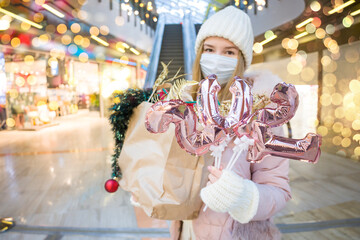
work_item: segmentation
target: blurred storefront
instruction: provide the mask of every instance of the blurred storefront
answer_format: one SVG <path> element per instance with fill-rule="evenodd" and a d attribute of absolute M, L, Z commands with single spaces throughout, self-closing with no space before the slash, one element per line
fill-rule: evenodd
<path fill-rule="evenodd" d="M 11 53 L 3 55 L 1 59 L 2 66 L 0 74 L 1 81 L 0 90 L 0 125 L 1 129 L 9 129 L 32 130 L 56 124 L 56 120 L 60 117 L 76 113 L 83 110 L 99 111 L 102 116 L 108 115 L 108 109 L 113 102 L 112 94 L 130 87 L 135 88 L 141 87 L 144 82 L 147 68 L 143 65 L 138 66 L 136 61 L 125 57 L 121 59 L 114 59 L 100 63 L 92 61 L 82 62 L 70 57 L 58 58 L 44 54 L 22 53 Z"/>
<path fill-rule="evenodd" d="M 0 8 L 0 50 L 3 54 L 0 58 L 0 129 L 7 129 L 32 130 L 56 124 L 61 117 L 87 111 L 98 111 L 100 116 L 106 116 L 109 108 L 113 102 L 112 93 L 131 87 L 142 87 L 145 81 L 146 69 L 149 59 L 157 17 L 151 4 L 146 8 L 138 2 L 115 4 L 111 7 L 103 2 L 87 1 L 53 2 L 47 4 L 43 1 L 21 1 L 17 3 L 10 1 L 1 1 Z M 115 20 L 112 24 L 106 25 L 102 19 L 112 16 Z M 109 32 L 121 33 L 118 37 Z M 91 20 L 89 13 L 97 17 Z M 73 9 L 82 9 L 79 13 Z M 133 11 L 133 6 L 139 10 Z"/>

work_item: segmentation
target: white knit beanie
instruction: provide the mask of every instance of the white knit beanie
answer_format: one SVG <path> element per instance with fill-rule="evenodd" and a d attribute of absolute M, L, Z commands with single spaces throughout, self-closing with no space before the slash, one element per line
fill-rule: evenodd
<path fill-rule="evenodd" d="M 196 54 L 199 50 L 199 47 L 202 41 L 204 41 L 207 37 L 216 36 L 225 38 L 229 40 L 235 44 L 239 48 L 242 53 L 244 57 L 245 63 L 245 68 L 248 68 L 250 65 L 252 60 L 253 46 L 254 37 L 251 22 L 249 16 L 241 10 L 233 6 L 228 6 L 213 15 L 208 19 L 202 25 L 198 33 L 195 45 L 195 50 Z"/>

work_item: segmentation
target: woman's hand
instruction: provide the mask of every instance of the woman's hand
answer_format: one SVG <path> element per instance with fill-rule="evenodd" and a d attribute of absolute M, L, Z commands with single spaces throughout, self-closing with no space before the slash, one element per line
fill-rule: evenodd
<path fill-rule="evenodd" d="M 208 169 L 210 173 L 208 177 L 210 182 L 207 185 L 215 183 L 221 176 L 222 174 L 222 167 L 219 168 L 221 169 L 218 169 L 212 166 L 208 166 Z"/>

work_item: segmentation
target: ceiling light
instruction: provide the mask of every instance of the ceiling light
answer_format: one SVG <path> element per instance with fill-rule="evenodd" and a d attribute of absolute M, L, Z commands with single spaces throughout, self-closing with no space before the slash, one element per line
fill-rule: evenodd
<path fill-rule="evenodd" d="M 269 38 L 264 40 L 261 42 L 259 43 L 262 45 L 264 45 L 269 42 L 275 39 L 276 37 L 277 39 L 277 35 L 274 35 L 270 37 Z"/>
<path fill-rule="evenodd" d="M 39 29 L 42 29 L 43 27 L 43 26 L 27 19 L 15 14 L 4 9 L 0 7 L 0 12 L 12 17 L 23 22 L 30 24 L 30 25 Z"/>
<path fill-rule="evenodd" d="M 64 18 L 65 16 L 64 14 L 52 7 L 47 4 L 42 4 L 41 6 L 45 9 L 52 13 L 60 18 Z"/>
<path fill-rule="evenodd" d="M 298 39 L 305 36 L 309 34 L 306 30 L 305 32 L 303 32 L 299 34 L 294 36 L 294 39 Z"/>
<path fill-rule="evenodd" d="M 131 47 L 127 44 L 125 43 L 124 43 L 121 44 L 127 49 Z"/>
<path fill-rule="evenodd" d="M 356 0 L 350 0 L 346 2 L 347 3 L 342 4 L 337 7 L 333 9 L 328 12 L 330 15 L 350 5 L 356 2 L 354 1 Z"/>
<path fill-rule="evenodd" d="M 124 49 L 120 47 L 118 47 L 117 50 L 122 53 L 125 53 L 125 49 Z"/>
<path fill-rule="evenodd" d="M 140 52 L 133 48 L 130 48 L 130 52 L 131 51 L 136 55 L 140 55 Z"/>
<path fill-rule="evenodd" d="M 94 35 L 91 35 L 91 38 L 103 45 L 105 46 L 109 46 L 109 43 L 98 37 Z"/>
<path fill-rule="evenodd" d="M 350 13 L 351 16 L 355 16 L 359 14 L 360 14 L 360 9 L 359 9 L 355 11 Z"/>
<path fill-rule="evenodd" d="M 302 22 L 297 25 L 296 24 L 296 28 L 300 28 L 313 21 L 313 18 L 308 18 L 308 19 Z"/>

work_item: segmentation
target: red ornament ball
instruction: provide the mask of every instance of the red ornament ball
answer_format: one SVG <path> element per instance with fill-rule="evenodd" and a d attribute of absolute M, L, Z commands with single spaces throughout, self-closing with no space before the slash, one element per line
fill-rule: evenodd
<path fill-rule="evenodd" d="M 110 193 L 112 193 L 116 192 L 119 186 L 119 184 L 116 180 L 112 179 L 110 179 L 106 181 L 105 186 L 105 190 Z"/>

